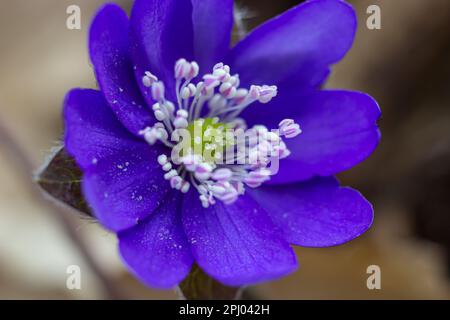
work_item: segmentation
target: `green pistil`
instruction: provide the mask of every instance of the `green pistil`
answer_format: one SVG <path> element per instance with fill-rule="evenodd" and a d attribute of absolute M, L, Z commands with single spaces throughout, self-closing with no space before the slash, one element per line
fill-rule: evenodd
<path fill-rule="evenodd" d="M 198 119 L 189 124 L 187 128 L 191 137 L 191 145 L 193 148 L 193 153 L 199 155 L 203 156 L 204 161 L 214 163 L 219 158 L 223 158 L 224 152 L 227 147 L 234 144 L 233 132 L 227 131 L 229 129 L 227 125 L 217 121 L 217 118 L 207 118 L 205 119 Z"/>

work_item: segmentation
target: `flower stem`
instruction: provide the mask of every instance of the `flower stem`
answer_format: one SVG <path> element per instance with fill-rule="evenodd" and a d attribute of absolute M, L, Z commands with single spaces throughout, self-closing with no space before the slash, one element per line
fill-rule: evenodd
<path fill-rule="evenodd" d="M 240 300 L 244 288 L 242 287 L 234 288 L 236 287 L 228 287 L 215 280 L 205 273 L 196 265 L 194 265 L 190 273 L 185 280 L 181 283 L 177 289 L 177 293 L 181 300 Z"/>

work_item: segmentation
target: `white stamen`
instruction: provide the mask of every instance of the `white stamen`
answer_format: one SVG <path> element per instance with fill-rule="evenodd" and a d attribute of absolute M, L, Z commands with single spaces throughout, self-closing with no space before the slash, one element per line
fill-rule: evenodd
<path fill-rule="evenodd" d="M 232 172 L 230 169 L 226 168 L 221 168 L 223 169 L 218 169 L 214 171 L 211 177 L 212 177 L 212 179 L 219 181 L 225 181 L 229 180 L 232 176 Z"/>
<path fill-rule="evenodd" d="M 266 136 L 267 140 L 273 143 L 277 143 L 276 142 L 280 141 L 280 136 L 273 132 L 268 132 Z"/>
<path fill-rule="evenodd" d="M 197 90 L 196 86 L 192 84 L 187 85 L 189 86 L 183 88 L 181 92 L 181 98 L 183 99 L 187 99 L 192 97 L 196 95 Z"/>
<path fill-rule="evenodd" d="M 206 90 L 212 89 L 220 85 L 220 82 L 217 76 L 209 74 L 210 75 L 205 75 L 203 78 L 204 82 L 204 86 Z"/>
<path fill-rule="evenodd" d="M 196 166 L 194 173 L 195 177 L 199 180 L 201 181 L 208 180 L 210 177 L 213 169 L 211 165 L 205 162 Z"/>
<path fill-rule="evenodd" d="M 173 123 L 176 129 L 177 128 L 186 128 L 188 125 L 188 120 L 187 122 L 188 114 L 186 110 L 178 110 L 177 113 L 177 115 Z"/>
<path fill-rule="evenodd" d="M 171 170 L 164 175 L 164 178 L 167 180 L 169 180 L 178 175 L 178 172 L 174 169 Z"/>
<path fill-rule="evenodd" d="M 187 119 L 188 117 L 188 112 L 185 110 L 182 109 L 177 111 L 177 116 L 180 117 Z"/>
<path fill-rule="evenodd" d="M 179 190 L 181 187 L 182 182 L 182 178 L 180 176 L 176 176 L 170 179 L 170 184 L 173 189 L 175 189 Z"/>
<path fill-rule="evenodd" d="M 156 110 L 154 113 L 155 116 L 158 121 L 164 121 L 166 119 L 166 115 L 160 110 Z"/>
<path fill-rule="evenodd" d="M 189 191 L 190 187 L 190 186 L 189 182 L 183 181 L 181 185 L 181 189 L 180 189 L 182 193 L 187 193 Z"/>
<path fill-rule="evenodd" d="M 244 102 L 247 97 L 249 93 L 250 92 L 246 89 L 238 89 L 236 92 L 234 99 L 236 104 L 238 104 L 238 105 Z"/>
<path fill-rule="evenodd" d="M 144 139 L 151 145 L 155 144 L 157 140 L 157 134 L 156 129 L 152 128 L 147 130 L 143 131 Z"/>
<path fill-rule="evenodd" d="M 178 79 L 182 79 L 186 73 L 186 68 L 187 62 L 185 59 L 181 59 L 177 61 L 175 65 L 175 78 Z"/>
<path fill-rule="evenodd" d="M 159 156 L 158 159 L 158 163 L 162 166 L 166 164 L 167 162 L 168 164 L 168 157 L 164 154 L 163 154 Z"/>
<path fill-rule="evenodd" d="M 246 121 L 241 118 L 237 118 L 228 123 L 228 127 L 231 129 L 237 130 L 239 129 L 246 130 L 247 128 Z"/>
<path fill-rule="evenodd" d="M 221 85 L 219 90 L 222 95 L 227 99 L 231 99 L 235 97 L 237 90 L 230 82 L 226 82 Z"/>
<path fill-rule="evenodd" d="M 287 138 L 293 138 L 297 136 L 302 133 L 302 130 L 301 130 L 299 125 L 294 122 L 294 120 L 290 119 L 286 119 L 282 121 L 279 123 L 280 135 L 284 136 Z"/>
<path fill-rule="evenodd" d="M 164 84 L 162 82 L 158 81 L 153 84 L 151 88 L 152 90 L 152 98 L 156 101 L 162 101 L 164 100 L 165 90 Z"/>
<path fill-rule="evenodd" d="M 240 80 L 238 75 L 237 74 L 233 76 L 229 79 L 228 83 L 232 84 L 233 86 L 237 88 L 240 84 Z"/>
<path fill-rule="evenodd" d="M 144 86 L 150 88 L 157 80 L 158 82 L 158 78 L 148 71 L 146 71 L 144 77 L 143 76 L 142 81 Z"/>
<path fill-rule="evenodd" d="M 260 186 L 263 182 L 267 181 L 270 177 L 271 172 L 267 169 L 260 169 L 255 171 L 251 171 L 248 175 L 244 180 L 244 181 L 248 186 L 252 188 L 256 188 Z"/>
<path fill-rule="evenodd" d="M 170 171 L 173 167 L 171 163 L 169 162 L 165 164 L 162 166 L 162 169 L 167 172 L 168 171 Z"/>
<path fill-rule="evenodd" d="M 184 59 L 181 59 L 176 62 L 175 67 L 175 78 L 178 80 L 185 79 L 189 80 L 194 78 L 198 75 L 199 69 L 199 65 L 195 62 L 190 62 L 190 63 Z"/>
<path fill-rule="evenodd" d="M 210 74 L 204 74 L 201 81 L 193 82 L 199 73 L 199 65 L 194 61 L 190 62 L 185 59 L 179 59 L 175 64 L 174 70 L 176 97 L 175 104 L 165 99 L 165 86 L 157 77 L 147 71 L 142 78 L 143 85 L 151 89 L 151 95 L 156 103 L 151 107 L 157 121 L 153 127 L 145 128 L 140 133 L 148 143 L 152 145 L 159 141 L 171 149 L 175 146 L 168 141 L 170 133 L 172 139 L 181 137 L 182 129 L 190 128 L 189 123 L 198 122 L 202 127 L 207 118 L 210 123 L 207 128 L 202 128 L 201 134 L 194 136 L 193 141 L 202 151 L 209 152 L 209 156 L 198 155 L 191 152 L 178 161 L 173 161 L 164 154 L 158 155 L 158 162 L 164 173 L 164 178 L 169 181 L 171 187 L 183 193 L 189 192 L 191 185 L 198 191 L 200 201 L 205 208 L 215 204 L 217 199 L 228 205 L 234 202 L 245 192 L 244 184 L 254 189 L 270 179 L 271 172 L 267 167 L 273 157 L 284 158 L 291 154 L 282 138 L 292 138 L 301 133 L 300 126 L 290 119 L 281 120 L 278 131 L 270 131 L 264 126 L 259 125 L 247 130 L 247 123 L 237 116 L 255 101 L 264 104 L 269 102 L 279 93 L 276 86 L 254 85 L 249 88 L 240 88 L 240 79 L 238 74 L 231 75 L 230 67 L 221 63 L 216 64 Z M 204 104 L 208 106 L 207 115 L 203 109 Z M 240 141 L 239 132 L 243 134 L 244 140 Z M 233 154 L 229 157 L 228 150 L 233 149 Z M 217 132 L 225 132 L 218 137 Z M 237 130 L 230 134 L 229 129 Z"/>
<path fill-rule="evenodd" d="M 192 79 L 198 76 L 199 70 L 199 65 L 195 62 L 191 62 L 190 66 L 190 70 L 188 75 L 188 79 Z"/>

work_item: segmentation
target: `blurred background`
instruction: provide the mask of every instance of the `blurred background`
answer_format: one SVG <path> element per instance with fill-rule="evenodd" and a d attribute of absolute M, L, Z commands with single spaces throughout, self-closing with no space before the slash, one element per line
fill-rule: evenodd
<path fill-rule="evenodd" d="M 357 11 L 360 25 L 354 47 L 334 71 L 327 84 L 328 88 L 345 88 L 367 92 L 377 99 L 383 111 L 383 118 L 380 123 L 383 136 L 381 145 L 369 160 L 340 176 L 342 183 L 359 189 L 374 204 L 376 215 L 373 229 L 357 240 L 337 248 L 315 249 L 297 248 L 301 267 L 297 273 L 281 280 L 248 289 L 246 297 L 269 299 L 450 299 L 450 0 L 355 0 L 351 2 Z M 106 299 L 111 298 L 172 299 L 177 297 L 173 291 L 156 291 L 143 287 L 126 272 L 117 255 L 115 237 L 70 209 L 56 206 L 45 200 L 31 183 L 32 172 L 40 166 L 51 148 L 56 145 L 62 134 L 61 106 L 64 95 L 72 87 L 97 87 L 86 50 L 86 34 L 91 18 L 103 0 L 17 0 L 0 2 L 0 236 L 0 299 Z M 249 29 L 300 2 L 293 0 L 239 0 L 238 4 L 245 12 L 245 22 Z M 66 285 L 66 270 L 69 265 L 80 265 L 82 272 L 82 290 L 67 290 Z M 80 5 L 82 12 L 82 30 L 66 29 L 66 8 L 73 4 Z M 367 7 L 373 4 L 381 6 L 382 30 L 366 29 Z M 381 290 L 367 290 L 368 265 L 379 265 L 381 269 Z M 129 11 L 132 0 L 116 1 Z"/>

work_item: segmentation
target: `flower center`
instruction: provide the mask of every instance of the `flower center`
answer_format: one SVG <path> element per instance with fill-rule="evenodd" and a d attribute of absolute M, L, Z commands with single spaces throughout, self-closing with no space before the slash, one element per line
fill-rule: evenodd
<path fill-rule="evenodd" d="M 191 137 L 190 146 L 188 145 L 183 156 L 185 156 L 192 153 L 203 157 L 204 161 L 210 163 L 214 163 L 221 160 L 224 153 L 227 147 L 231 147 L 233 145 L 233 141 L 232 137 L 227 140 L 227 132 L 228 128 L 227 124 L 219 122 L 219 118 L 205 118 L 207 119 L 200 118 L 190 123 L 186 129 Z"/>
<path fill-rule="evenodd" d="M 269 103 L 277 94 L 277 86 L 252 86 L 248 89 L 241 88 L 238 74 L 231 75 L 229 66 L 219 63 L 214 66 L 212 73 L 204 75 L 201 82 L 193 83 L 199 72 L 198 63 L 179 59 L 175 65 L 174 76 L 176 80 L 176 103 L 169 101 L 165 98 L 165 85 L 150 72 L 146 72 L 142 79 L 143 85 L 151 90 L 152 98 L 157 102 L 151 107 L 158 122 L 152 127 L 146 128 L 140 132 L 151 146 L 159 141 L 171 149 L 170 157 L 166 154 L 159 155 L 158 161 L 165 173 L 164 178 L 169 181 L 171 187 L 186 194 L 192 186 L 197 190 L 203 206 L 208 207 L 220 200 L 227 204 L 233 203 L 245 190 L 245 186 L 256 188 L 269 179 L 277 170 L 278 160 L 289 156 L 290 152 L 282 138 L 293 138 L 301 133 L 300 126 L 290 119 L 283 120 L 277 129 L 270 131 L 261 124 L 248 129 L 245 120 L 239 117 L 242 111 L 254 102 Z"/>

